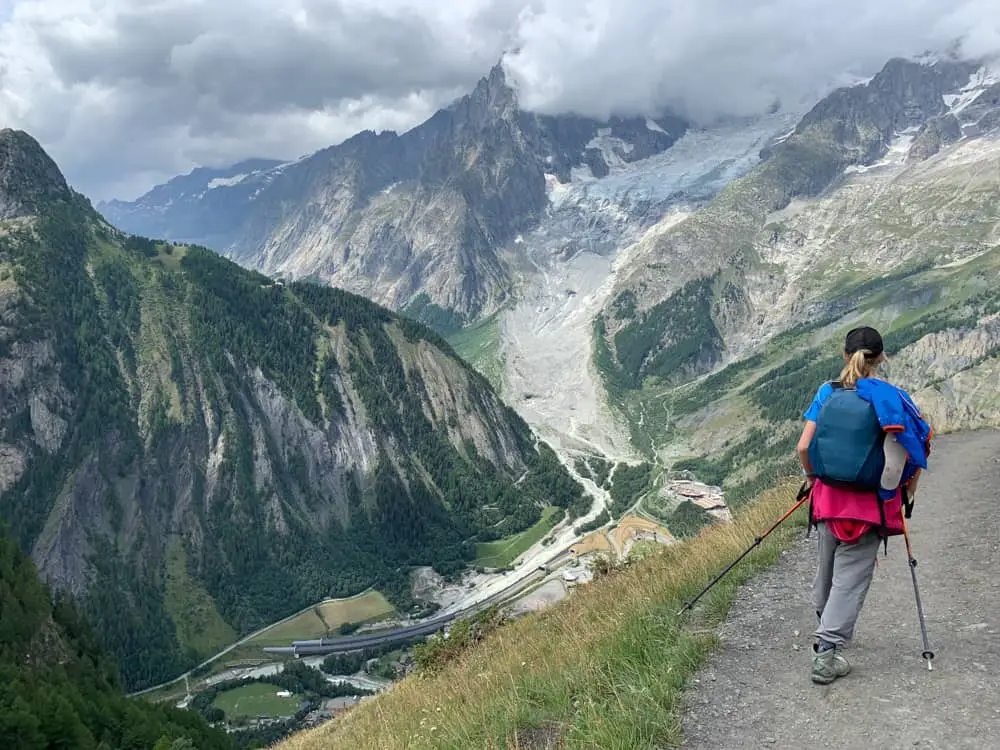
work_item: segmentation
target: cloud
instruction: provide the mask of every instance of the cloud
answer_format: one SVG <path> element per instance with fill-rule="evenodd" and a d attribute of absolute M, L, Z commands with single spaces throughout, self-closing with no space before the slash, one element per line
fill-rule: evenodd
<path fill-rule="evenodd" d="M 346 138 L 363 128 L 405 130 L 470 88 L 507 49 L 506 65 L 526 107 L 548 112 L 572 111 L 593 116 L 657 112 L 667 107 L 699 119 L 758 112 L 776 100 L 799 101 L 836 83 L 875 73 L 888 57 L 943 47 L 960 36 L 970 55 L 1000 49 L 1000 17 L 992 11 L 996 0 L 843 0 L 838 4 L 820 0 L 468 0 L 284 0 L 0 0 L 0 124 L 25 128 L 35 135 L 60 163 L 72 183 L 95 198 L 130 197 L 164 179 L 198 165 L 224 165 L 253 155 L 290 159 Z"/>
<path fill-rule="evenodd" d="M 409 3 L 392 0 L 295 0 L 278 4 L 267 0 L 42 0 L 18 3 L 10 20 L 0 28 L 0 122 L 30 130 L 52 153 L 72 181 L 94 197 L 136 194 L 155 181 L 200 164 L 221 165 L 252 155 L 294 157 L 344 139 L 362 129 L 408 129 L 469 88 L 500 57 L 503 30 L 482 25 L 475 4 L 447 17 L 438 3 L 427 0 Z"/>
<path fill-rule="evenodd" d="M 665 107 L 703 121 L 722 115 L 745 115 L 759 112 L 777 100 L 800 103 L 834 86 L 872 75 L 892 56 L 913 56 L 929 50 L 942 50 L 962 38 L 962 52 L 977 56 L 1000 49 L 1000 20 L 995 0 L 880 0 L 841 0 L 837 3 L 820 0 L 675 0 L 668 3 L 645 0 L 547 0 L 520 15 L 517 34 L 518 52 L 507 57 L 507 69 L 519 83 L 523 105 L 546 112 L 572 111 L 600 117 L 613 113 L 652 112 Z"/>

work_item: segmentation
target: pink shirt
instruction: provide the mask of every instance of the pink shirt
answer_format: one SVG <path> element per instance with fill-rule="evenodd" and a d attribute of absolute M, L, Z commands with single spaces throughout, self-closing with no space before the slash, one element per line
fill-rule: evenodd
<path fill-rule="evenodd" d="M 813 521 L 825 521 L 840 541 L 851 542 L 856 541 L 872 527 L 878 528 L 881 524 L 877 494 L 871 491 L 859 491 L 827 485 L 817 479 L 812 489 Z M 898 489 L 893 497 L 884 501 L 884 510 L 887 536 L 896 535 L 903 533 L 901 493 Z"/>

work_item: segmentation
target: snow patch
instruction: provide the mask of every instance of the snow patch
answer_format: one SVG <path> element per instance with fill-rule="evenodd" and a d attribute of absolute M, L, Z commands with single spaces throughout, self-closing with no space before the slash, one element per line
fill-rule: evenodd
<path fill-rule="evenodd" d="M 896 133 L 885 156 L 880 160 L 869 165 L 851 165 L 844 169 L 844 174 L 862 174 L 877 169 L 894 166 L 900 166 L 904 164 L 918 132 L 920 128 L 916 126 L 911 126 L 902 131 Z"/>
<path fill-rule="evenodd" d="M 250 176 L 257 173 L 242 173 L 229 177 L 214 178 L 207 184 L 207 189 L 211 190 L 220 187 L 228 187 L 236 185 L 240 183 Z"/>
<path fill-rule="evenodd" d="M 545 173 L 546 189 L 550 202 L 554 205 L 561 204 L 563 200 L 570 191 L 570 186 L 562 183 L 559 180 L 555 175 L 549 173 Z M 585 170 L 587 171 L 589 175 L 589 170 Z"/>
<path fill-rule="evenodd" d="M 932 67 L 940 62 L 945 61 L 947 58 L 939 52 L 928 51 L 914 57 L 913 61 L 923 66 Z"/>
<path fill-rule="evenodd" d="M 649 118 L 646 118 L 645 123 L 647 129 L 654 132 L 657 132 L 669 135 L 670 134 L 653 120 Z"/>
<path fill-rule="evenodd" d="M 626 142 L 619 138 L 612 136 L 610 128 L 600 128 L 597 136 L 587 143 L 586 148 L 599 150 L 605 163 L 611 171 L 619 171 L 627 167 L 628 163 L 622 158 L 621 153 L 629 154 L 634 149 L 634 145 Z"/>
<path fill-rule="evenodd" d="M 949 108 L 951 114 L 956 115 L 975 102 L 985 89 L 1000 82 L 1000 60 L 983 66 L 970 76 L 969 82 L 962 88 L 958 94 L 943 95 L 944 104 Z"/>

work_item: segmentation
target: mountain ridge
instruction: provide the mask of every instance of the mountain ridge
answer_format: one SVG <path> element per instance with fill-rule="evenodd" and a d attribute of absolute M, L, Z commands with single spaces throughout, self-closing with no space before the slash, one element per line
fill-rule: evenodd
<path fill-rule="evenodd" d="M 40 207 L 39 213 L 0 223 L 0 513 L 53 585 L 74 595 L 107 646 L 121 662 L 127 686 L 134 689 L 180 672 L 215 644 L 181 642 L 179 621 L 190 615 L 167 609 L 166 550 L 173 543 L 199 594 L 239 634 L 329 596 L 352 594 L 376 584 L 404 610 L 413 604 L 406 571 L 430 564 L 445 574 L 462 570 L 473 557 L 474 544 L 518 532 L 538 520 L 544 506 L 559 505 L 576 516 L 590 503 L 547 446 L 537 443 L 529 428 L 436 333 L 353 294 L 302 282 L 287 285 L 241 268 L 205 249 L 124 235 L 103 222 L 80 195 Z M 25 179 L 4 195 L 8 205 L 38 193 L 40 187 Z M 45 153 L 28 135 L 7 133 L 0 138 L 27 143 L 34 155 Z"/>
<path fill-rule="evenodd" d="M 538 115 L 520 110 L 500 63 L 469 93 L 405 133 L 366 131 L 294 163 L 283 164 L 231 186 L 216 187 L 207 203 L 175 207 L 162 185 L 131 204 L 119 202 L 98 205 L 112 223 L 145 235 L 153 227 L 170 239 L 208 239 L 198 227 L 209 226 L 208 205 L 220 209 L 227 227 L 208 245 L 250 267 L 298 278 L 311 275 L 401 310 L 425 293 L 430 302 L 467 322 L 495 311 L 510 297 L 521 264 L 512 245 L 518 234 L 535 225 L 548 204 L 545 173 L 567 182 L 573 170 L 582 168 L 604 177 L 614 164 L 631 162 L 667 150 L 685 131 L 688 123 L 667 114 L 656 119 L 615 117 L 605 123 L 582 117 Z"/>
<path fill-rule="evenodd" d="M 64 596 L 52 600 L 49 589 L 40 581 L 34 565 L 0 529 L 0 629 L 4 636 L 0 645 L 0 703 L 3 707 L 0 732 L 20 750 L 65 747 L 87 750 L 117 747 L 229 749 L 234 746 L 222 729 L 212 729 L 195 713 L 127 699 L 121 688 L 114 664 L 104 655 L 88 625 Z"/>

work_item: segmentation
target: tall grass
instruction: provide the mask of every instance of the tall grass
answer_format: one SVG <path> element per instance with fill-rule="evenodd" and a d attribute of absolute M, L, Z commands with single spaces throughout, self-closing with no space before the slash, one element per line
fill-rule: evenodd
<path fill-rule="evenodd" d="M 584 586 L 561 603 L 502 627 L 434 676 L 411 676 L 384 694 L 335 721 L 293 737 L 278 747 L 283 750 L 433 748 L 657 748 L 678 746 L 682 739 L 680 712 L 685 682 L 705 661 L 715 643 L 714 626 L 724 618 L 739 582 L 776 559 L 780 551 L 804 525 L 804 509 L 778 530 L 700 602 L 693 613 L 678 616 L 678 610 L 794 502 L 795 486 L 785 486 L 765 493 L 758 502 L 740 509 L 733 524 L 706 528 L 698 537 Z"/>

